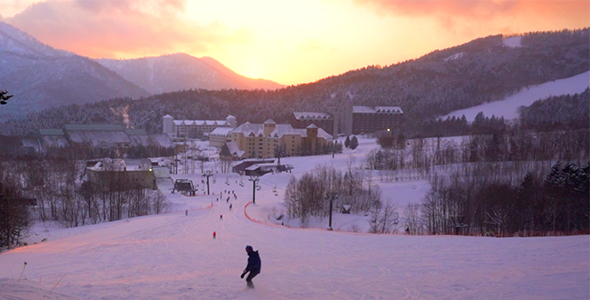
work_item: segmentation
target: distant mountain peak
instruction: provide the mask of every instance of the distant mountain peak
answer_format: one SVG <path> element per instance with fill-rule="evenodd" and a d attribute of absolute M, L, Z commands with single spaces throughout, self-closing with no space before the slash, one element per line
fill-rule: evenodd
<path fill-rule="evenodd" d="M 10 52 L 19 55 L 25 55 L 39 57 L 57 57 L 72 56 L 76 54 L 67 51 L 55 49 L 47 45 L 40 42 L 32 36 L 20 30 L 9 24 L 0 21 L 0 52 Z"/>
<path fill-rule="evenodd" d="M 211 90 L 232 89 L 272 89 L 283 88 L 280 84 L 267 80 L 249 78 L 238 74 L 210 56 L 198 58 L 185 53 L 174 53 L 160 56 L 121 60 L 107 59 L 98 59 L 97 62 L 117 73 L 127 80 L 134 83 L 153 94 L 192 89 L 207 89 Z"/>
<path fill-rule="evenodd" d="M 55 49 L 40 42 L 30 35 L 4 22 L 0 22 L 0 62 L 4 62 L 0 71 L 0 89 L 6 89 L 14 96 L 9 104 L 0 111 L 0 119 L 23 117 L 27 114 L 49 108 L 72 104 L 84 104 L 117 97 L 130 97 L 135 98 L 149 95 L 146 91 L 92 60 L 67 51 Z"/>

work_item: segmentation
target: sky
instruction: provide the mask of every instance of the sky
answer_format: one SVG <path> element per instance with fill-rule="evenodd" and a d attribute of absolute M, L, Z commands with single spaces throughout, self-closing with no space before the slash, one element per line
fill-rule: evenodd
<path fill-rule="evenodd" d="M 47 45 L 93 58 L 114 58 L 125 59 L 161 55 L 182 52 L 198 57 L 212 57 L 239 74 L 254 78 L 265 78 L 287 85 L 306 83 L 370 65 L 384 66 L 416 58 L 435 50 L 452 47 L 480 37 L 497 34 L 511 35 L 533 31 L 549 31 L 590 27 L 590 0 L 488 0 L 440 0 L 299 0 L 295 1 L 271 0 L 66 0 L 0 0 L 0 21 L 6 22 L 28 33 Z"/>
<path fill-rule="evenodd" d="M 239 175 L 234 173 L 219 173 L 211 184 L 211 190 L 215 195 L 203 195 L 200 172 L 172 175 L 174 179 L 187 178 L 200 185 L 197 197 L 187 197 L 177 193 L 171 195 L 172 181 L 163 180 L 157 185 L 172 205 L 167 214 L 146 216 L 72 228 L 60 228 L 49 222 L 37 223 L 26 240 L 29 245 L 0 253 L 0 299 L 306 299 L 580 299 L 589 299 L 590 251 L 588 235 L 551 237 L 505 238 L 462 236 L 387 234 L 367 234 L 370 216 L 334 213 L 333 231 L 327 231 L 328 218 L 312 218 L 307 228 L 300 228 L 297 221 L 285 217 L 278 221 L 275 216 L 285 212 L 283 204 L 285 189 L 292 175 L 299 178 L 322 164 L 344 171 L 354 158 L 354 168 L 360 165 L 368 153 L 378 147 L 374 139 L 360 138 L 356 150 L 346 149 L 333 159 L 328 155 L 283 158 L 284 162 L 296 166 L 292 173 L 268 174 L 260 177 L 261 190 L 256 192 L 256 204 L 251 204 L 252 184 L 243 177 L 244 186 L 238 185 Z M 378 171 L 374 171 L 374 183 L 402 209 L 408 203 L 418 203 L 430 189 L 427 180 L 379 180 Z M 244 280 L 239 277 L 247 262 L 245 245 L 252 245 L 262 259 L 262 271 L 253 281 L 256 289 L 248 289 Z M 221 191 L 232 189 L 238 198 L 230 197 L 230 203 L 215 200 Z M 351 232 L 352 223 L 363 229 L 358 233 Z M 460 143 L 462 138 L 449 138 Z M 272 194 L 275 186 L 278 196 Z M 284 221 L 286 226 L 277 225 Z"/>

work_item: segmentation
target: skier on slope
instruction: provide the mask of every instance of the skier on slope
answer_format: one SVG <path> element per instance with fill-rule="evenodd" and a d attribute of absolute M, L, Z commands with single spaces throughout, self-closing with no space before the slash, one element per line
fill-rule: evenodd
<path fill-rule="evenodd" d="M 248 287 L 253 288 L 252 279 L 260 273 L 261 269 L 261 260 L 258 251 L 253 250 L 252 246 L 248 245 L 245 249 L 248 255 L 248 264 L 243 272 L 240 277 L 243 278 L 249 271 L 249 274 L 246 279 Z"/>

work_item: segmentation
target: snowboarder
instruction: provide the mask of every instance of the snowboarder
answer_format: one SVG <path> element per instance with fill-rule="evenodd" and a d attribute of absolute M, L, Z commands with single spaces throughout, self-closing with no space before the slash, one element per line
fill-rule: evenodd
<path fill-rule="evenodd" d="M 230 204 L 229 209 L 232 210 L 232 204 Z"/>
<path fill-rule="evenodd" d="M 253 250 L 252 246 L 248 245 L 245 249 L 248 255 L 248 264 L 243 272 L 240 277 L 243 279 L 245 275 L 249 272 L 249 274 L 246 279 L 248 287 L 253 288 L 254 286 L 251 280 L 260 273 L 261 269 L 261 260 L 258 251 Z"/>
<path fill-rule="evenodd" d="M 214 230 L 213 235 L 214 240 L 216 237 L 216 233 Z"/>
<path fill-rule="evenodd" d="M 188 210 L 185 210 L 185 215 L 188 216 Z"/>
<path fill-rule="evenodd" d="M 223 220 L 223 216 L 221 214 L 220 216 L 220 220 Z"/>

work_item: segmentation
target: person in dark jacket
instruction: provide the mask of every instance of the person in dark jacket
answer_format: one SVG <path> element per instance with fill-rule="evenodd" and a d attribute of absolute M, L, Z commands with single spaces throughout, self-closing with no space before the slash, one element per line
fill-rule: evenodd
<path fill-rule="evenodd" d="M 243 272 L 240 277 L 243 278 L 249 271 L 249 274 L 246 279 L 247 283 L 249 287 L 253 287 L 252 279 L 260 273 L 261 269 L 261 260 L 258 251 L 254 251 L 252 247 L 248 245 L 245 249 L 248 255 L 248 264 Z"/>

